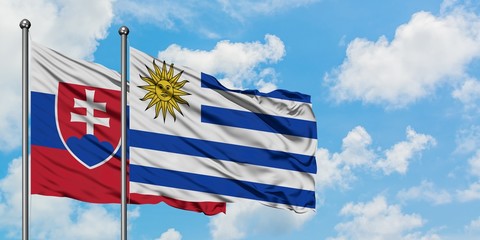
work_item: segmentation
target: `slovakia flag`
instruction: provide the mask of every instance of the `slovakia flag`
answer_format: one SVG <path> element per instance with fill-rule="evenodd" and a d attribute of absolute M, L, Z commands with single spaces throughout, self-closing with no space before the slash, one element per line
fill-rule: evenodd
<path fill-rule="evenodd" d="M 57 52 L 32 42 L 31 87 L 31 193 L 50 196 L 68 197 L 82 201 L 94 203 L 120 203 L 121 174 L 120 145 L 121 130 L 120 115 L 121 104 L 120 75 L 116 72 L 97 64 L 80 60 L 70 59 Z M 129 203 L 135 203 L 140 204 L 165 202 L 173 207 L 200 212 L 210 215 L 225 211 L 225 202 L 186 202 L 161 196 L 151 196 L 143 194 L 129 194 Z"/>
<path fill-rule="evenodd" d="M 31 116 L 31 173 L 32 185 L 31 189 L 33 194 L 68 197 L 88 202 L 99 203 L 115 203 L 119 202 L 121 179 L 121 162 L 118 155 L 120 146 L 120 95 L 119 74 L 98 64 L 70 59 L 56 52 L 33 43 L 32 47 Z"/>

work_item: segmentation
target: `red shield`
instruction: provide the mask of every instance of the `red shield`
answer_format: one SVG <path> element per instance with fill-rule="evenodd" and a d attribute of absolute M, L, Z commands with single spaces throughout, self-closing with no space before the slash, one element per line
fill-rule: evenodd
<path fill-rule="evenodd" d="M 86 167 L 90 169 L 97 167 L 101 165 L 113 157 L 120 147 L 121 127 L 120 119 L 121 113 L 121 91 L 64 83 L 59 83 L 56 104 L 56 115 L 57 127 L 61 138 L 68 151 L 81 163 Z"/>

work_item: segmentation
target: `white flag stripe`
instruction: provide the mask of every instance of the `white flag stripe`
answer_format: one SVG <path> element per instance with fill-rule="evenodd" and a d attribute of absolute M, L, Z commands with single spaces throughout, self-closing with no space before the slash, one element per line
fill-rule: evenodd
<path fill-rule="evenodd" d="M 198 199 L 202 199 L 202 201 L 219 202 L 235 202 L 233 203 L 248 201 L 253 201 L 248 199 L 229 196 L 220 195 L 182 189 L 177 188 L 173 188 L 149 184 L 143 183 L 134 182 L 130 182 L 130 187 L 131 193 L 135 193 L 149 195 L 174 196 L 176 199 L 184 201 L 198 201 Z M 255 200 L 255 201 L 267 206 L 276 208 L 293 210 L 298 213 L 310 212 L 313 209 L 304 207 L 287 205 L 278 203 L 268 202 Z"/>
<path fill-rule="evenodd" d="M 259 166 L 247 164 L 241 164 L 233 162 L 205 158 L 187 155 L 130 147 L 130 153 L 140 157 L 130 160 L 131 164 L 160 168 L 178 171 L 219 177 L 259 183 L 314 191 L 315 189 L 313 176 L 308 173 Z M 283 179 L 289 179 L 288 183 Z"/>
<path fill-rule="evenodd" d="M 210 89 L 201 87 L 200 73 L 196 73 L 190 70 L 191 74 L 185 72 L 180 79 L 185 79 L 190 81 L 184 88 L 187 92 L 198 90 L 201 92 L 193 92 L 192 95 L 201 95 L 201 102 L 214 102 L 217 107 L 239 110 L 255 112 L 269 115 L 289 117 L 302 120 L 315 121 L 315 117 L 311 108 L 311 104 L 284 99 L 272 98 L 255 95 L 251 95 L 240 93 Z M 133 48 L 130 48 L 131 54 L 131 66 L 130 70 L 135 77 L 140 74 L 143 76 L 149 76 L 148 72 L 144 64 L 152 62 L 152 58 L 149 56 Z M 297 115 L 292 115 L 292 109 L 299 109 L 293 112 Z M 136 92 L 142 92 L 141 90 Z M 189 95 L 186 99 L 190 97 Z"/>
<path fill-rule="evenodd" d="M 153 132 L 170 135 L 175 131 L 174 135 L 178 135 L 184 137 L 200 139 L 209 141 L 229 143 L 230 144 L 261 148 L 277 151 L 287 152 L 299 154 L 312 153 L 316 152 L 316 146 L 308 143 L 313 140 L 306 138 L 279 134 L 268 132 L 264 132 L 248 129 L 203 123 L 202 124 L 202 128 L 207 134 L 203 134 L 199 135 L 199 131 L 195 131 L 191 126 L 196 126 L 186 124 L 183 126 L 166 127 L 166 126 L 158 127 L 158 121 L 155 123 L 153 119 L 145 119 L 144 123 L 149 123 L 147 124 L 142 124 L 141 127 L 131 121 L 130 125 L 132 129 L 141 129 L 142 131 Z M 136 108 L 130 108 L 130 115 L 138 114 L 142 115 L 147 114 L 142 109 Z M 182 122 L 187 120 L 181 119 L 177 119 L 178 125 Z M 295 141 L 295 145 L 289 144 Z M 299 147 L 299 146 L 306 147 L 303 149 Z M 249 138 L 245 138 L 245 136 L 249 136 Z"/>
<path fill-rule="evenodd" d="M 218 107 L 244 111 L 248 109 L 253 112 L 265 114 L 269 115 L 280 116 L 310 121 L 315 121 L 315 117 L 310 104 L 289 100 L 252 95 L 241 93 L 217 90 L 213 90 L 224 96 L 228 101 L 215 102 L 215 105 Z M 251 106 L 256 106 L 262 105 L 261 108 L 252 109 Z M 291 109 L 298 109 L 293 116 Z"/>
<path fill-rule="evenodd" d="M 101 65 L 91 62 L 71 59 L 61 54 L 33 42 L 32 43 L 32 62 L 34 61 L 39 64 L 32 64 L 31 69 L 31 77 L 32 79 L 30 89 L 31 91 L 55 94 L 57 93 L 58 82 L 67 82 L 71 84 L 75 84 L 93 87 L 112 89 L 120 89 L 120 74 Z M 49 79 L 42 79 L 42 77 L 50 75 L 54 73 L 56 81 L 49 81 Z M 99 81 L 99 79 L 104 79 L 107 81 Z"/>

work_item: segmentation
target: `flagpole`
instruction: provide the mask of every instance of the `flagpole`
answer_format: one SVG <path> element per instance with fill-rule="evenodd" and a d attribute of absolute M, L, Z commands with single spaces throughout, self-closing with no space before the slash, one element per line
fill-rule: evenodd
<path fill-rule="evenodd" d="M 127 120 L 126 116 L 127 112 L 127 80 L 126 76 L 127 72 L 127 61 L 126 57 L 127 51 L 127 37 L 129 30 L 126 26 L 122 26 L 119 30 L 119 33 L 121 37 L 121 103 L 122 107 L 121 112 L 121 175 L 121 240 L 127 240 L 127 174 L 126 170 L 127 166 L 126 152 L 128 148 L 126 138 L 127 124 Z"/>
<path fill-rule="evenodd" d="M 28 132 L 29 94 L 29 41 L 28 37 L 31 24 L 28 19 L 23 19 L 19 25 L 22 30 L 22 240 L 28 240 L 29 236 L 29 197 L 30 193 L 29 186 L 29 159 L 28 144 L 29 136 Z"/>
<path fill-rule="evenodd" d="M 29 41 L 28 37 L 31 24 L 28 19 L 22 19 L 19 25 L 22 30 L 22 240 L 28 240 L 29 236 L 29 197 L 30 193 L 29 186 L 29 161 L 28 144 L 29 140 L 28 127 L 29 99 Z"/>

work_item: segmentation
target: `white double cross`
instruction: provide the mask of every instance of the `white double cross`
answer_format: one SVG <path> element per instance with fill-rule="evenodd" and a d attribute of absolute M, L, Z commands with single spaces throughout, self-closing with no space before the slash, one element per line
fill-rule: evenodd
<path fill-rule="evenodd" d="M 94 102 L 95 90 L 85 90 L 86 97 L 86 101 L 74 98 L 74 108 L 86 108 L 86 114 L 82 115 L 75 113 L 71 112 L 71 122 L 82 122 L 86 123 L 86 134 L 94 135 L 94 129 L 95 125 L 100 125 L 104 126 L 109 127 L 110 118 L 103 118 L 94 116 L 94 111 L 97 110 L 101 111 L 106 112 L 106 102 Z"/>

